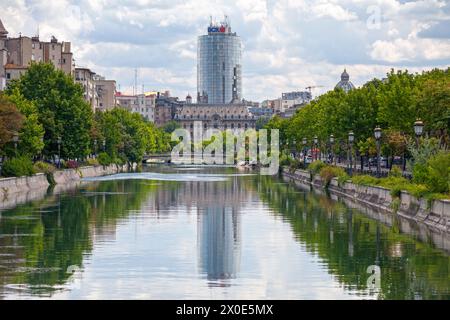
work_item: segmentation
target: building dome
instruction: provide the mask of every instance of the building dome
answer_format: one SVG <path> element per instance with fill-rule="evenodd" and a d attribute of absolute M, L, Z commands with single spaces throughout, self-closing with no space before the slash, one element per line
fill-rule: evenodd
<path fill-rule="evenodd" d="M 336 88 L 340 88 L 346 92 L 347 92 L 355 88 L 355 87 L 351 81 L 349 81 L 350 76 L 349 75 L 346 70 L 345 68 L 344 71 L 341 75 L 341 81 L 339 81 L 335 87 Z"/>

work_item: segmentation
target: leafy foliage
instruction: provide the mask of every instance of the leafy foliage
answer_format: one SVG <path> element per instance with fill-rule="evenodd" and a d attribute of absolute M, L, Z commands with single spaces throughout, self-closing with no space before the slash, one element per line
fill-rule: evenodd
<path fill-rule="evenodd" d="M 3 163 L 2 170 L 2 175 L 6 177 L 14 177 L 29 176 L 34 174 L 33 165 L 32 161 L 26 156 L 22 156 L 20 157 L 10 158 Z"/>
<path fill-rule="evenodd" d="M 19 132 L 22 127 L 24 118 L 15 105 L 9 98 L 4 95 L 5 94 L 0 93 L 0 146 L 3 150 L 3 147 L 12 140 L 13 136 Z M 10 145 L 10 150 L 12 149 Z"/>

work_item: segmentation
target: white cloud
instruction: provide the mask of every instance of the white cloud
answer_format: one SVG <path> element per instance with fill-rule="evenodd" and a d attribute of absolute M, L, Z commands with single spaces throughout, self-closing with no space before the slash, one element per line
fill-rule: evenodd
<path fill-rule="evenodd" d="M 243 92 L 246 99 L 261 100 L 272 97 L 280 96 L 282 91 L 303 89 L 307 86 L 316 84 L 326 86 L 315 94 L 332 88 L 339 79 L 342 69 L 346 67 L 355 83 L 359 85 L 375 77 L 383 76 L 392 67 L 422 70 L 450 64 L 450 44 L 441 28 L 432 29 L 440 23 L 450 20 L 450 5 L 448 1 L 436 0 L 401 1 L 397 0 L 281 0 L 274 1 L 254 0 L 225 1 L 195 0 L 55 0 L 50 2 L 35 0 L 0 0 L 1 19 L 13 37 L 19 34 L 34 35 L 39 25 L 41 39 L 47 39 L 52 35 L 63 41 L 71 41 L 77 64 L 91 67 L 98 73 L 117 80 L 123 88 L 129 88 L 133 82 L 135 68 L 139 69 L 140 81 L 156 90 L 169 89 L 175 94 L 184 97 L 188 91 L 195 95 L 196 89 L 196 47 L 197 35 L 204 34 L 210 15 L 220 20 L 224 14 L 229 16 L 233 30 L 241 37 L 244 49 L 243 60 Z M 366 9 L 370 6 L 377 6 L 380 10 L 380 28 L 368 29 L 366 22 L 369 17 Z M 425 30 L 428 38 L 421 38 L 421 32 Z M 439 32 L 439 37 L 433 37 L 433 32 Z"/>

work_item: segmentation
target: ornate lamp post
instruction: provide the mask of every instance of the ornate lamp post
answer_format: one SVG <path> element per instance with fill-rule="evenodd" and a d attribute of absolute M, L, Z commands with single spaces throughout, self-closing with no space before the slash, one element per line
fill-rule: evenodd
<path fill-rule="evenodd" d="M 106 149 L 106 141 L 104 138 L 102 142 L 103 149 L 104 153 Z"/>
<path fill-rule="evenodd" d="M 18 133 L 15 133 L 13 136 L 14 147 L 15 151 L 15 155 L 17 156 L 17 146 L 19 141 L 19 137 Z"/>
<path fill-rule="evenodd" d="M 416 142 L 417 148 L 419 145 L 419 140 L 423 133 L 424 123 L 419 119 L 417 119 L 414 124 L 414 130 L 416 138 Z"/>
<path fill-rule="evenodd" d="M 316 136 L 315 135 L 313 139 L 314 145 L 313 151 L 314 153 L 314 160 L 318 160 L 317 157 L 317 153 L 318 141 L 318 137 Z"/>
<path fill-rule="evenodd" d="M 352 155 L 354 139 L 354 134 L 351 130 L 348 134 L 349 150 L 349 174 L 352 175 L 353 165 L 353 159 Z"/>
<path fill-rule="evenodd" d="M 295 160 L 296 158 L 296 148 L 297 150 L 296 145 L 296 140 L 294 137 L 293 142 L 293 154 Z"/>
<path fill-rule="evenodd" d="M 58 149 L 58 168 L 60 168 L 61 162 L 61 146 L 62 140 L 60 136 L 59 135 L 57 139 Z"/>
<path fill-rule="evenodd" d="M 306 156 L 307 150 L 306 152 L 307 139 L 305 138 L 304 137 L 302 141 L 303 145 L 303 161 L 305 168 L 306 166 Z"/>
<path fill-rule="evenodd" d="M 380 144 L 380 140 L 382 135 L 382 131 L 380 127 L 378 125 L 374 130 L 374 136 L 376 140 L 377 154 L 377 169 L 376 173 L 377 177 L 380 177 L 381 173 L 381 169 Z"/>
<path fill-rule="evenodd" d="M 96 156 L 97 148 L 97 139 L 94 139 L 94 158 Z"/>
<path fill-rule="evenodd" d="M 331 164 L 335 163 L 334 162 L 334 152 L 333 150 L 335 139 L 333 134 L 331 134 L 329 138 L 330 148 L 331 159 L 330 160 Z"/>

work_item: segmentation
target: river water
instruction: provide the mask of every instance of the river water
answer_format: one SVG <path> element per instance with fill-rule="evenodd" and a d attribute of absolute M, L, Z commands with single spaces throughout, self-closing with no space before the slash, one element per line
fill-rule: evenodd
<path fill-rule="evenodd" d="M 50 192 L 41 199 L 0 212 L 0 299 L 313 299 L 450 299 L 450 260 L 448 251 L 426 237 L 402 232 L 400 222 L 392 219 L 389 226 L 324 195 L 315 194 L 276 177 L 261 176 L 253 172 L 241 172 L 227 168 L 151 167 L 142 173 L 122 174 L 89 180 L 65 192 Z"/>

